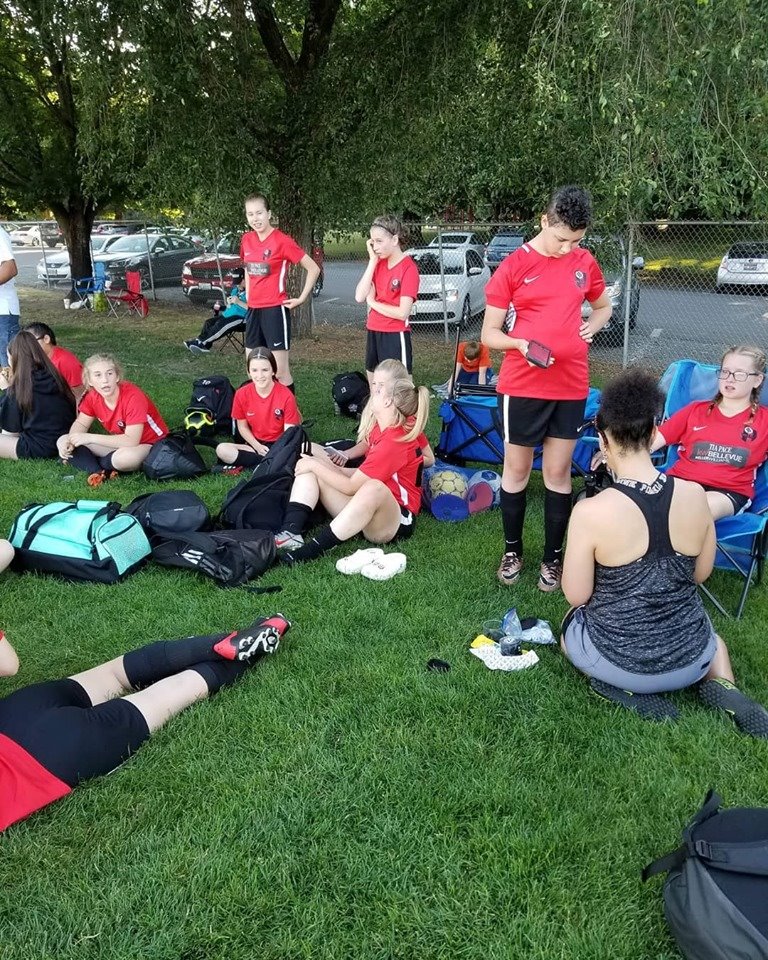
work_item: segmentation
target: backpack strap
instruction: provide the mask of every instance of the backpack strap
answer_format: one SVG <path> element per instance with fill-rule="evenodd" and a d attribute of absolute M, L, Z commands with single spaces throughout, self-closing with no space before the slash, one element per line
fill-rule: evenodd
<path fill-rule="evenodd" d="M 21 545 L 21 549 L 29 549 L 32 542 L 42 526 L 55 517 L 65 513 L 77 510 L 76 504 L 68 504 L 62 508 L 52 513 L 45 514 L 38 517 L 28 528 L 23 541 Z"/>
<path fill-rule="evenodd" d="M 730 872 L 762 876 L 768 876 L 768 839 L 750 842 L 726 842 L 720 843 L 701 840 L 688 842 L 688 854 L 706 862 L 709 866 Z"/>
<path fill-rule="evenodd" d="M 674 851 L 648 864 L 642 871 L 641 878 L 643 883 L 660 873 L 679 868 L 688 856 L 699 856 L 691 836 L 693 829 L 717 813 L 722 803 L 721 797 L 711 788 L 705 797 L 704 804 L 688 824 L 683 832 L 684 843 Z"/>
<path fill-rule="evenodd" d="M 687 848 L 683 845 L 678 848 L 674 851 L 664 856 L 653 861 L 642 870 L 641 877 L 642 882 L 646 882 L 648 879 L 661 873 L 680 868 L 685 860 L 688 853 Z"/>

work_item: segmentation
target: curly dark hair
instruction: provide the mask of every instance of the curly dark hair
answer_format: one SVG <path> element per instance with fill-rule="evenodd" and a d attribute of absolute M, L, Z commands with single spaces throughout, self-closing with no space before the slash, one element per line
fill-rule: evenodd
<path fill-rule="evenodd" d="M 609 432 L 612 439 L 623 449 L 636 450 L 649 447 L 656 421 L 663 407 L 664 398 L 653 375 L 645 370 L 637 368 L 627 370 L 612 380 L 603 391 L 596 419 L 597 431 L 602 434 Z"/>
<path fill-rule="evenodd" d="M 550 225 L 561 223 L 571 230 L 576 231 L 584 229 L 590 224 L 592 217 L 592 206 L 590 194 L 583 188 L 575 185 L 566 185 L 556 189 L 552 195 L 547 207 L 546 213 Z"/>

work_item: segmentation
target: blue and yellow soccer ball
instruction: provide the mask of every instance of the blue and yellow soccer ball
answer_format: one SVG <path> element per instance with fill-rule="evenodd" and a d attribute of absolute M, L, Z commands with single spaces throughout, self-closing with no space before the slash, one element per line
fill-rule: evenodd
<path fill-rule="evenodd" d="M 433 499 L 441 495 L 449 495 L 461 498 L 466 498 L 468 489 L 467 479 L 458 470 L 446 469 L 439 469 L 432 473 L 429 479 L 429 490 L 431 498 Z"/>

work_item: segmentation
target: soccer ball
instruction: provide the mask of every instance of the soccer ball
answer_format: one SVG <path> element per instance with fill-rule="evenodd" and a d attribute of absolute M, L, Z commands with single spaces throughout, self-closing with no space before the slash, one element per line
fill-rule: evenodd
<path fill-rule="evenodd" d="M 494 496 L 494 506 L 498 505 L 500 501 L 501 483 L 501 476 L 493 470 L 484 469 L 478 471 L 471 476 L 468 482 L 469 489 L 475 484 L 479 482 L 483 482 L 488 484 L 492 488 Z"/>
<path fill-rule="evenodd" d="M 448 494 L 456 497 L 465 498 L 467 494 L 467 482 L 464 476 L 456 470 L 446 469 L 442 469 L 434 472 L 429 478 L 429 489 L 431 497 L 434 498 L 444 494 Z"/>

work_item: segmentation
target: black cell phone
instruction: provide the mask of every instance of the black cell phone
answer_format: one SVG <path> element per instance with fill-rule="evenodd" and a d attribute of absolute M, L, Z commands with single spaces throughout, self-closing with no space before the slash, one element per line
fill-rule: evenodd
<path fill-rule="evenodd" d="M 544 368 L 548 367 L 550 363 L 551 353 L 550 349 L 538 341 L 532 340 L 529 341 L 526 353 L 526 358 L 532 363 L 537 366 Z"/>

